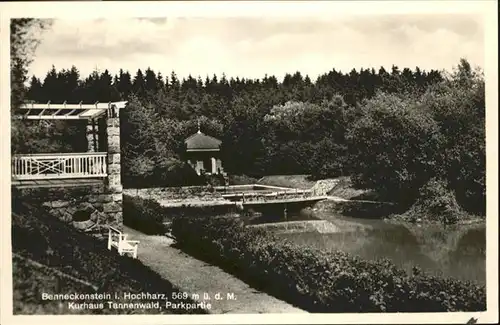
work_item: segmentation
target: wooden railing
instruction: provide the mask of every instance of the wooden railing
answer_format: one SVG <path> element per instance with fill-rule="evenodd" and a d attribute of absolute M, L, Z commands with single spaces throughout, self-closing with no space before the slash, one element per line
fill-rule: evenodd
<path fill-rule="evenodd" d="M 305 190 L 299 189 L 290 189 L 292 190 L 279 191 L 268 193 L 242 193 L 241 195 L 243 203 L 254 202 L 264 202 L 277 200 L 296 199 L 304 199 L 309 198 L 317 196 L 316 195 L 315 191 L 309 189 Z"/>
<path fill-rule="evenodd" d="M 60 179 L 61 178 L 80 178 L 103 177 L 107 177 L 107 168 L 106 164 L 107 154 L 106 152 L 90 153 L 66 153 L 44 154 L 13 155 L 12 160 L 12 180 Z"/>

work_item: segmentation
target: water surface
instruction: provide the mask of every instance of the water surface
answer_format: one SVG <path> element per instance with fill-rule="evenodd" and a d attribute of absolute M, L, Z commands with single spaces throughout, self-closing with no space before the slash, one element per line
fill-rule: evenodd
<path fill-rule="evenodd" d="M 368 259 L 389 258 L 397 265 L 409 271 L 414 266 L 418 266 L 427 272 L 434 274 L 454 277 L 464 280 L 469 280 L 484 284 L 486 276 L 485 254 L 486 240 L 485 225 L 454 226 L 444 229 L 438 225 L 427 225 L 423 226 L 390 224 L 381 220 L 370 220 L 336 216 L 327 219 L 340 228 L 342 232 L 329 234 L 310 233 L 290 234 L 281 234 L 280 236 L 300 245 L 305 245 L 331 251 L 340 250 Z"/>

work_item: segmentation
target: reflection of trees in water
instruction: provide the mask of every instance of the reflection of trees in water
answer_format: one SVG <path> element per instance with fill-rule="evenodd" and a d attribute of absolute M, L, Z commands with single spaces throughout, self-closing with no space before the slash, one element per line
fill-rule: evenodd
<path fill-rule="evenodd" d="M 407 236 L 407 238 L 399 243 L 400 246 L 404 242 L 408 243 L 408 248 L 406 256 L 403 256 L 403 265 L 413 263 L 434 274 L 441 274 L 456 277 L 463 279 L 483 282 L 485 278 L 485 254 L 486 236 L 484 226 L 477 227 L 459 226 L 455 226 L 452 228 L 444 229 L 439 226 L 429 225 L 405 230 L 399 227 L 395 233 L 397 238 L 402 235 Z"/>
<path fill-rule="evenodd" d="M 454 250 L 451 251 L 448 257 L 450 266 L 450 273 L 458 277 L 466 279 L 475 280 L 484 283 L 486 276 L 486 261 L 485 257 L 486 253 L 486 238 L 485 227 L 479 228 L 470 228 L 461 235 L 458 240 Z"/>
<path fill-rule="evenodd" d="M 485 228 L 471 228 L 461 236 L 456 248 L 455 253 L 462 256 L 466 256 L 470 255 L 475 256 L 480 256 L 484 257 L 486 253 L 486 237 Z"/>
<path fill-rule="evenodd" d="M 423 252 L 420 242 L 416 235 L 412 233 L 409 229 L 402 225 L 395 225 L 392 227 L 384 227 L 380 229 L 370 229 L 366 231 L 366 235 L 369 241 L 365 247 L 361 247 L 361 252 L 359 254 L 365 258 L 375 259 L 382 258 L 389 258 L 396 264 L 408 271 L 410 271 L 413 266 L 417 265 L 424 269 L 435 269 L 437 266 L 435 261 Z"/>
<path fill-rule="evenodd" d="M 365 227 L 361 230 L 321 235 L 316 233 L 300 234 L 294 234 L 286 237 L 297 244 L 327 250 L 339 250 L 371 260 L 383 258 L 387 258 L 410 273 L 413 266 L 417 266 L 426 272 L 438 275 L 451 276 L 463 279 L 484 282 L 485 276 L 485 228 L 458 228 L 445 230 L 432 226 L 410 229 L 402 225 L 392 225 L 388 227 L 382 224 L 381 227 Z"/>

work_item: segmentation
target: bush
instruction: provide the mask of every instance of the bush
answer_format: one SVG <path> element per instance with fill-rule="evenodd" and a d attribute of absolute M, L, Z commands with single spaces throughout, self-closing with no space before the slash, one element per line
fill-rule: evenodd
<path fill-rule="evenodd" d="M 353 173 L 352 179 L 355 186 L 373 189 L 381 195 L 385 201 L 400 202 L 408 207 L 413 204 L 418 193 L 418 189 L 436 174 L 436 164 L 435 157 L 440 148 L 442 137 L 440 133 L 439 126 L 430 113 L 419 107 L 419 103 L 415 99 L 381 93 L 363 105 L 364 115 L 352 125 L 347 136 L 349 140 Z"/>
<path fill-rule="evenodd" d="M 149 235 L 164 234 L 167 232 L 167 227 L 165 224 L 166 221 L 165 216 L 164 209 L 157 201 L 136 197 L 132 197 L 127 195 L 123 195 L 123 218 L 124 224 L 130 227 Z"/>
<path fill-rule="evenodd" d="M 329 253 L 301 246 L 296 246 L 282 239 L 277 238 L 261 229 L 246 228 L 240 219 L 223 217 L 209 219 L 195 216 L 188 218 L 173 218 L 172 233 L 181 247 L 190 253 L 222 267 L 254 286 L 311 312 L 368 312 L 471 311 L 486 310 L 486 296 L 485 287 L 468 282 L 425 275 L 418 273 L 409 275 L 388 260 L 368 261 L 341 252 Z"/>
<path fill-rule="evenodd" d="M 197 186 L 206 184 L 206 180 L 204 176 L 197 175 L 194 169 L 186 163 L 173 159 L 161 164 L 151 158 L 141 156 L 124 162 L 123 167 L 126 173 L 123 179 L 123 185 L 127 188 L 171 187 L 178 186 Z M 147 173 L 143 170 L 147 170 L 151 173 Z"/>
<path fill-rule="evenodd" d="M 445 181 L 434 179 L 432 179 L 420 188 L 418 197 L 416 201 L 407 212 L 402 215 L 403 218 L 414 223 L 417 219 L 439 222 L 445 225 L 457 223 L 462 218 L 466 217 L 466 215 L 457 202 L 454 192 L 449 189 Z"/>

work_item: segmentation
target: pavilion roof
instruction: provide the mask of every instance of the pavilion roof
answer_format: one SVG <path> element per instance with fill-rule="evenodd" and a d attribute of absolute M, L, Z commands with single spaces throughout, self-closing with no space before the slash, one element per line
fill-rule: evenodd
<path fill-rule="evenodd" d="M 15 116 L 21 119 L 44 120 L 90 119 L 97 118 L 105 114 L 107 110 L 115 107 L 119 109 L 124 107 L 127 103 L 126 101 L 102 103 L 97 102 L 93 104 L 84 104 L 80 103 L 76 104 L 67 104 L 66 102 L 61 104 L 55 104 L 47 103 L 43 104 L 29 103 L 22 104 L 19 109 L 19 113 Z"/>
<path fill-rule="evenodd" d="M 221 140 L 205 134 L 199 131 L 192 135 L 185 140 L 185 143 L 187 147 L 187 151 L 216 151 L 220 150 L 220 146 L 222 142 Z"/>

